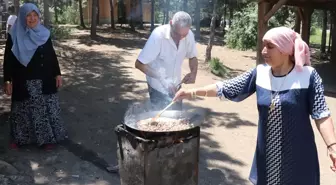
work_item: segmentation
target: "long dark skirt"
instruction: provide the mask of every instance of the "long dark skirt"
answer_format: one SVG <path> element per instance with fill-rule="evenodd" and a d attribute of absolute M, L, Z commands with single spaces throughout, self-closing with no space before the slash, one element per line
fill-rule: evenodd
<path fill-rule="evenodd" d="M 61 111 L 57 94 L 42 94 L 42 80 L 27 80 L 26 84 L 30 98 L 23 101 L 13 101 L 11 108 L 11 116 L 10 116 L 12 136 L 15 143 L 21 145 L 32 144 L 36 144 L 40 146 L 44 144 L 54 144 L 59 142 L 67 138 L 67 133 L 60 116 Z"/>

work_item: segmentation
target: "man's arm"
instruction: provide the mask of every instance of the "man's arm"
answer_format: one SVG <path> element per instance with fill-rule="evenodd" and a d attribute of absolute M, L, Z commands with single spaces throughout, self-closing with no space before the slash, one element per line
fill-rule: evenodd
<path fill-rule="evenodd" d="M 189 59 L 189 63 L 190 73 L 184 78 L 183 82 L 188 84 L 193 83 L 195 83 L 198 69 L 198 59 L 195 57 Z"/>
<path fill-rule="evenodd" d="M 146 43 L 144 47 L 140 53 L 136 61 L 135 62 L 135 68 L 139 69 L 141 71 L 145 74 L 151 77 L 158 79 L 160 79 L 160 77 L 158 73 L 150 67 L 149 63 L 155 61 L 161 50 L 161 40 L 160 33 L 155 29 L 151 34 Z"/>
<path fill-rule="evenodd" d="M 11 28 L 14 24 L 17 18 L 13 16 L 10 16 L 7 21 L 8 28 L 8 32 L 9 32 Z"/>
<path fill-rule="evenodd" d="M 193 73 L 197 74 L 198 68 L 198 59 L 195 57 L 189 59 L 189 64 L 190 72 Z"/>
<path fill-rule="evenodd" d="M 8 27 L 8 32 L 9 32 L 12 26 L 12 25 L 9 24 Z"/>
<path fill-rule="evenodd" d="M 139 69 L 141 71 L 145 74 L 153 78 L 160 79 L 160 77 L 149 65 L 145 64 L 144 64 L 138 60 L 136 60 L 135 64 L 135 68 Z"/>
<path fill-rule="evenodd" d="M 194 34 L 190 31 L 190 33 L 188 36 L 188 47 L 187 56 L 189 59 L 189 63 L 190 73 L 186 75 L 187 76 L 183 79 L 183 83 L 189 84 L 191 83 L 195 83 L 197 73 L 198 69 L 198 63 L 197 54 L 196 43 L 194 38 Z"/>

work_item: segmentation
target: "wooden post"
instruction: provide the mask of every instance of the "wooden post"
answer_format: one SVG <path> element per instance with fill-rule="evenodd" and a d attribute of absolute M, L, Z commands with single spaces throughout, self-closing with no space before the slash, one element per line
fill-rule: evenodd
<path fill-rule="evenodd" d="M 288 1 L 286 0 L 279 0 L 272 8 L 269 12 L 267 9 L 267 13 L 264 18 L 264 21 L 267 22 L 274 14 L 276 12 Z"/>
<path fill-rule="evenodd" d="M 327 34 L 328 18 L 328 14 L 327 10 L 323 10 L 323 16 L 322 31 L 321 42 L 321 46 L 320 48 L 321 54 L 325 54 L 326 52 L 326 44 Z"/>
<path fill-rule="evenodd" d="M 300 34 L 301 32 L 301 20 L 302 20 L 300 15 L 300 11 L 299 13 L 300 9 L 298 7 L 295 12 L 295 31 Z"/>
<path fill-rule="evenodd" d="M 306 9 L 305 7 L 303 12 L 302 29 L 302 39 L 309 45 L 310 32 L 311 22 L 311 16 L 313 12 L 313 9 L 311 8 L 306 7 Z"/>
<path fill-rule="evenodd" d="M 268 27 L 267 22 L 269 20 L 265 21 L 264 20 L 265 16 L 268 12 L 270 9 L 270 4 L 267 2 L 263 0 L 260 0 L 258 3 L 258 28 L 257 45 L 257 59 L 256 63 L 259 64 L 264 63 L 264 61 L 261 55 L 261 53 L 263 46 L 262 39 L 267 30 Z"/>

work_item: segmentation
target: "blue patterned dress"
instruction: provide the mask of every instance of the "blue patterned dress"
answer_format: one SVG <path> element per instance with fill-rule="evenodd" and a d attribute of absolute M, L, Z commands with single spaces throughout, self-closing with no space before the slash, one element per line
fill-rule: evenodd
<path fill-rule="evenodd" d="M 225 98 L 234 101 L 241 101 L 256 92 L 259 118 L 257 144 L 251 171 L 250 176 L 251 182 L 256 185 L 320 185 L 320 175 L 317 151 L 315 143 L 313 130 L 309 116 L 313 119 L 319 119 L 331 116 L 325 100 L 322 81 L 315 69 L 309 66 L 304 66 L 301 72 L 297 71 L 294 67 L 287 76 L 276 77 L 272 75 L 270 66 L 266 65 L 259 65 L 254 69 L 244 73 L 236 78 L 222 82 L 217 83 L 218 97 Z"/>

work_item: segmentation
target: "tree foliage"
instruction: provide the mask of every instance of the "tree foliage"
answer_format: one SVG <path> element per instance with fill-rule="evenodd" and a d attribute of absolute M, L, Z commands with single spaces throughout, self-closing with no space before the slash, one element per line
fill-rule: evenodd
<path fill-rule="evenodd" d="M 234 14 L 234 20 L 232 25 L 225 37 L 228 47 L 243 50 L 251 49 L 255 49 L 256 45 L 257 37 L 257 8 L 256 4 L 250 4 L 245 8 L 241 10 L 243 11 L 239 11 Z"/>
<path fill-rule="evenodd" d="M 226 44 L 227 42 L 228 47 L 241 50 L 256 49 L 257 42 L 258 24 L 258 7 L 257 3 L 251 3 L 244 8 L 234 14 L 233 24 L 229 31 L 225 36 Z M 294 9 L 286 6 L 281 7 L 275 14 L 268 22 L 268 27 L 271 28 L 281 26 L 294 27 L 295 17 Z"/>

